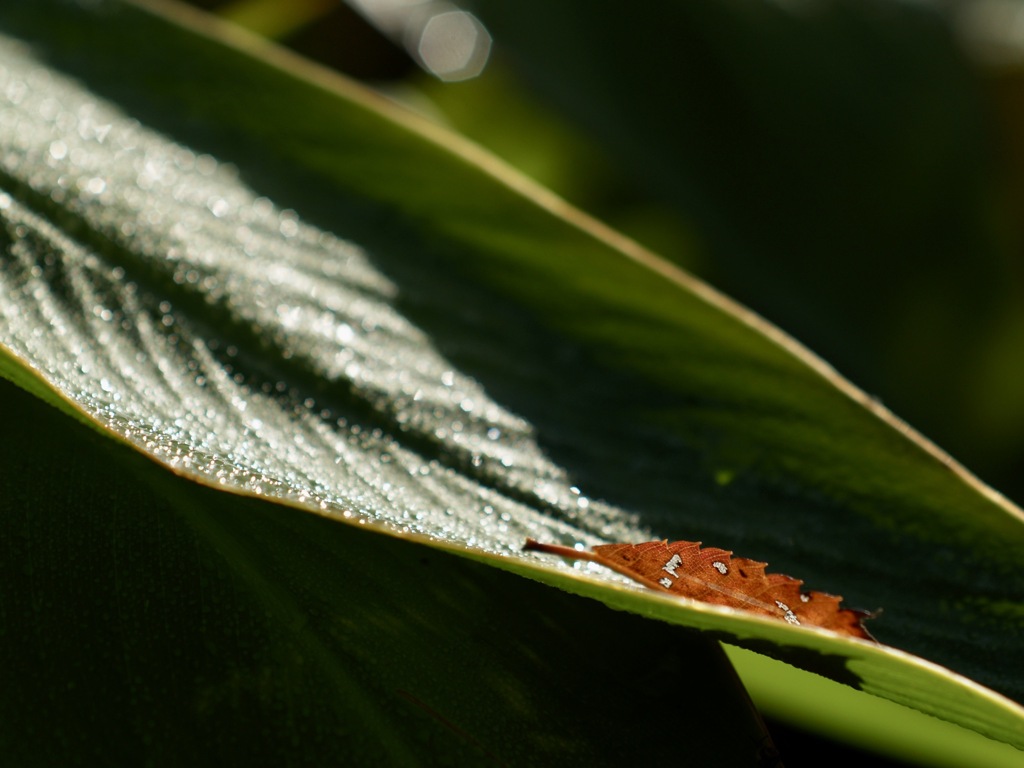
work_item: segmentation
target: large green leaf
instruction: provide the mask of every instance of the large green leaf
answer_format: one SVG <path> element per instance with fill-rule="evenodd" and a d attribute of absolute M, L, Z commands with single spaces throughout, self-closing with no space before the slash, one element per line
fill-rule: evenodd
<path fill-rule="evenodd" d="M 211 38 L 162 5 L 36 3 L 0 9 L 5 119 L 0 127 L 3 242 L 0 372 L 187 477 L 458 552 L 642 615 L 703 630 L 1020 746 L 1022 713 L 1024 674 L 1019 662 L 1023 535 L 1020 513 L 782 334 L 712 291 L 526 183 L 474 148 L 343 82 L 225 30 Z M 885 608 L 873 625 L 880 647 L 634 589 L 615 577 L 519 553 L 527 535 L 573 543 L 654 537 L 699 539 L 762 559 L 866 608 Z M 338 547 L 375 550 L 394 568 L 382 536 Z M 228 512 L 212 539 L 244 539 Z M 273 580 L 260 574 L 258 601 Z M 517 581 L 494 573 L 495 585 Z"/>

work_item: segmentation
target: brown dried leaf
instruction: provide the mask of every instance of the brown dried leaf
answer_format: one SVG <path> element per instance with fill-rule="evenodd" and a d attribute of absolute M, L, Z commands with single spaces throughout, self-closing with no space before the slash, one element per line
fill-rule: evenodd
<path fill-rule="evenodd" d="M 700 542 L 676 541 L 653 541 L 637 545 L 615 544 L 595 546 L 592 551 L 582 551 L 558 545 L 544 544 L 528 539 L 523 549 L 553 554 L 569 559 L 592 561 L 617 571 L 652 589 L 691 599 L 745 610 L 779 619 L 797 625 L 808 625 L 828 629 L 843 635 L 870 640 L 875 640 L 862 625 L 862 620 L 871 617 L 870 613 L 840 607 L 841 597 L 817 591 L 801 592 L 802 581 L 782 574 L 765 573 L 766 563 L 733 556 L 731 552 L 711 547 L 702 548 Z"/>

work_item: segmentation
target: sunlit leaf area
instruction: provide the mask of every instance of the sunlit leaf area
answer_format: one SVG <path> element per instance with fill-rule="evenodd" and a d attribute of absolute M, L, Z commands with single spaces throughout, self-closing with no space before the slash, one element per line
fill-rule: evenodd
<path fill-rule="evenodd" d="M 3 765 L 374 765 L 1019 766 L 1024 764 L 1024 213 L 1024 13 L 1014 0 L 835 0 L 608 3 L 474 0 L 38 0 L 0 4 L 0 734 Z"/>

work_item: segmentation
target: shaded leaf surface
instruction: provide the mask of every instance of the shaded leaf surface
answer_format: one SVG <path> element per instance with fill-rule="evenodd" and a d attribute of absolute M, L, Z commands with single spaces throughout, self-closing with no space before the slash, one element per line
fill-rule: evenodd
<path fill-rule="evenodd" d="M 5 438 L 0 445 L 0 671 L 0 756 L 8 765 L 389 765 L 539 765 L 556 753 L 564 765 L 595 765 L 607 759 L 669 761 L 676 752 L 652 712 L 669 719 L 699 760 L 754 767 L 765 734 L 741 693 L 721 684 L 731 671 L 719 652 L 695 633 L 621 613 L 436 549 L 283 509 L 267 502 L 217 492 L 180 478 L 67 418 L 37 399 L 0 380 L 0 408 Z M 697 698 L 676 695 L 693 684 L 698 673 L 709 695 Z M 624 696 L 607 696 L 609 680 Z M 698 672 L 689 665 L 692 656 L 704 660 Z M 631 641 L 646 648 L 643 655 L 631 651 Z"/>
<path fill-rule="evenodd" d="M 429 126 L 318 74 L 277 67 L 121 3 L 71 4 L 41 2 L 0 8 L 0 22 L 11 36 L 2 49 L 8 115 L 3 124 L 3 249 L 0 370 L 53 401 L 68 404 L 178 472 L 242 493 L 266 496 L 343 520 L 368 521 L 458 547 L 507 568 L 649 615 L 792 651 L 813 647 L 870 690 L 1013 741 L 1021 715 L 1008 703 L 899 656 L 788 628 L 665 605 L 609 581 L 586 580 L 515 556 L 525 536 L 586 545 L 668 536 L 724 542 L 861 605 L 887 608 L 872 629 L 883 642 L 921 655 L 1017 698 L 1024 683 L 1019 663 L 1022 528 L 1017 511 L 965 479 L 956 467 L 900 433 L 876 408 L 770 329 L 537 191 L 522 197 L 523 182 Z"/>
<path fill-rule="evenodd" d="M 551 107 L 572 118 L 587 136 L 602 142 L 624 175 L 692 227 L 696 253 L 678 255 L 699 262 L 702 276 L 790 331 L 958 457 L 1015 499 L 1021 496 L 1022 377 L 1014 350 L 1021 346 L 1019 239 L 1005 234 L 1017 228 L 1019 203 L 1005 198 L 1014 157 L 994 134 L 992 94 L 1004 85 L 984 81 L 961 46 L 972 6 L 823 0 L 801 7 L 744 0 L 714 0 L 698 4 L 653 0 L 642 14 L 575 0 L 551 8 L 544 1 L 515 4 L 482 0 L 476 6 L 509 57 Z"/>

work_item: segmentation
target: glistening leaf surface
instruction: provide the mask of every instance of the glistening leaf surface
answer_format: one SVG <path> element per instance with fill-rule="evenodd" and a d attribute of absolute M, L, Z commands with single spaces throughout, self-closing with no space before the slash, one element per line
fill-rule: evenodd
<path fill-rule="evenodd" d="M 307 224 L 244 186 L 234 170 L 145 129 L 19 53 L 7 40 L 2 87 L 13 94 L 0 138 L 5 150 L 0 206 L 5 223 L 3 338 L 12 354 L 45 374 L 51 386 L 101 424 L 182 473 L 243 492 L 273 497 L 497 552 L 526 535 L 579 536 L 584 529 L 569 522 L 586 508 L 586 526 L 625 536 L 635 531 L 624 512 L 580 497 L 562 470 L 544 456 L 527 422 L 506 410 L 438 351 L 430 338 L 397 308 L 398 288 L 357 246 Z"/>
<path fill-rule="evenodd" d="M 535 191 L 531 201 L 511 187 L 530 187 L 461 144 L 321 74 L 282 69 L 117 2 L 83 7 L 41 2 L 0 8 L 0 26 L 29 43 L 4 45 L 4 91 L 12 119 L 3 123 L 4 263 L 0 338 L 15 358 L 93 419 L 175 470 L 231 490 L 268 496 L 343 519 L 364 519 L 463 548 L 495 563 L 650 616 L 716 631 L 765 648 L 814 667 L 828 657 L 832 675 L 1013 742 L 1019 735 L 1020 711 L 1006 701 L 911 658 L 713 609 L 687 607 L 514 556 L 525 536 L 583 544 L 667 537 L 714 541 L 800 576 L 856 606 L 887 609 L 871 629 L 882 642 L 919 654 L 1017 698 L 1024 676 L 1013 664 L 1019 646 L 1022 527 L 1018 513 L 865 407 L 865 399 L 776 333 L 614 236 Z"/>

